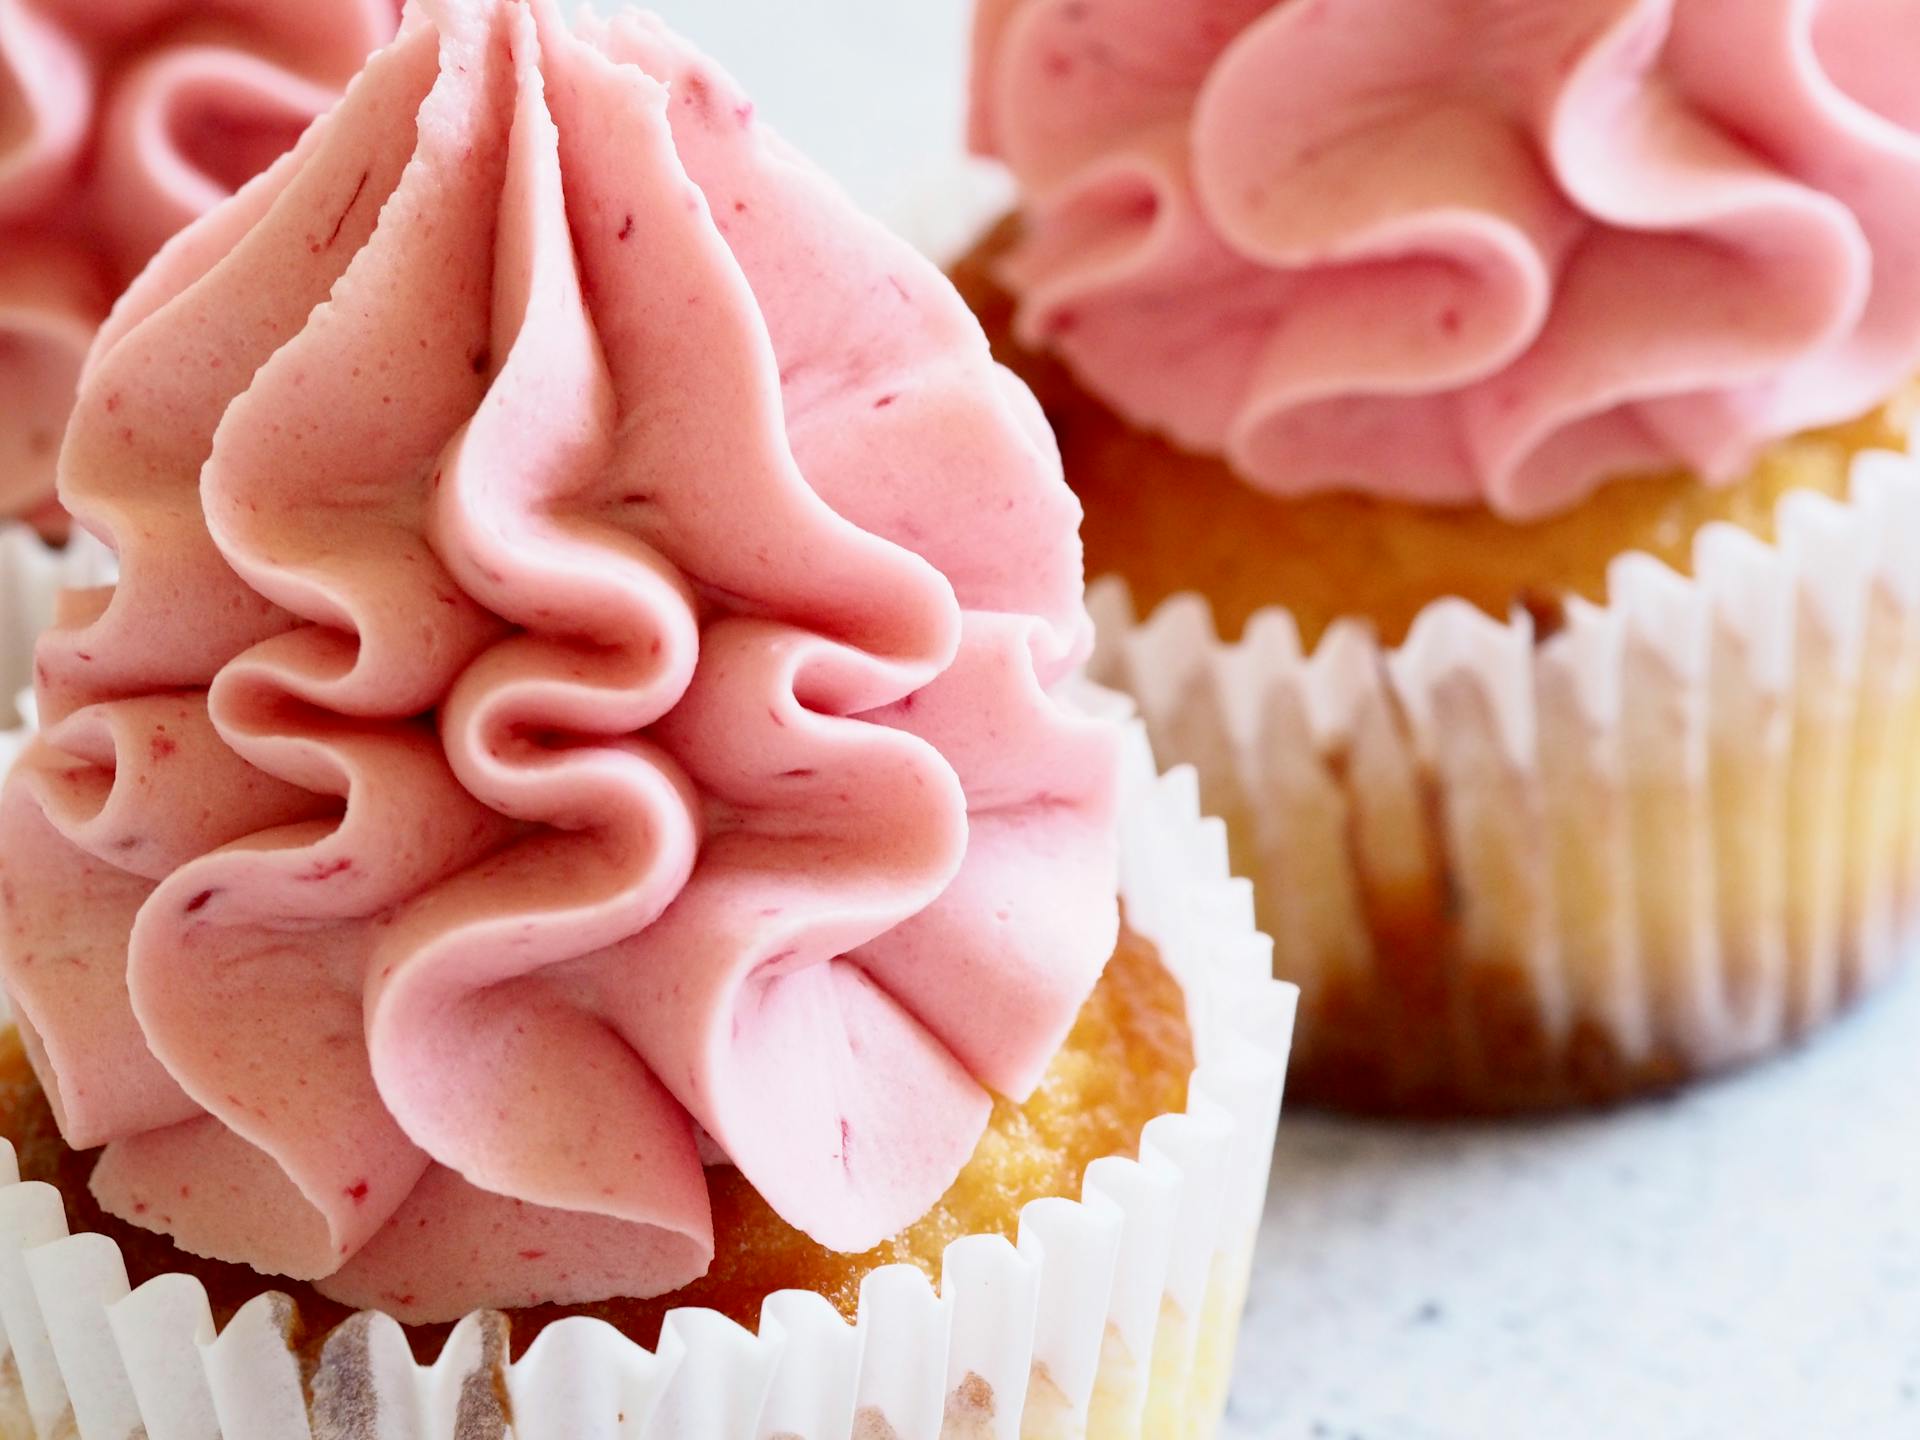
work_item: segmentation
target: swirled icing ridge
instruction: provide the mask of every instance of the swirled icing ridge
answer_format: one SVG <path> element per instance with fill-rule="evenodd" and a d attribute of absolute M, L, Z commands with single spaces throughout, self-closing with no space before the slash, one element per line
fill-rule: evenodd
<path fill-rule="evenodd" d="M 1564 509 L 1616 474 L 1686 467 L 1714 482 L 1733 478 L 1768 441 L 1869 411 L 1920 365 L 1920 109 L 1910 77 L 1920 33 L 1874 0 L 1495 0 L 1444 6 L 1411 0 L 1208 0 L 1168 7 L 1141 0 L 984 0 L 977 17 L 974 141 L 1009 161 L 1025 188 L 1027 235 L 1006 266 L 1026 343 L 1053 347 L 1127 419 L 1230 461 L 1248 482 L 1280 494 L 1352 488 L 1419 503 L 1483 503 L 1518 519 Z"/>
<path fill-rule="evenodd" d="M 50 512 L 58 447 L 84 356 L 111 302 L 168 237 L 270 163 L 334 100 L 371 50 L 392 36 L 399 6 L 386 0 L 0 0 L 0 394 L 0 517 L 38 517 Z"/>
<path fill-rule="evenodd" d="M 493 1306 L 659 1293 L 699 1275 L 713 1252 L 697 1125 L 788 1220 L 835 1248 L 865 1249 L 925 1211 L 972 1152 L 994 1091 L 1022 1095 L 1039 1080 L 1115 939 L 1114 737 L 1046 694 L 1088 646 L 1074 506 L 1033 399 L 999 369 L 952 289 L 758 126 L 731 82 L 655 24 L 631 18 L 571 34 L 546 0 L 436 0 L 278 167 L 174 244 L 119 307 L 84 389 L 63 463 L 62 499 L 121 553 L 118 588 L 78 597 L 38 653 L 44 737 L 9 784 L 0 821 L 5 976 L 70 1142 L 107 1145 L 93 1183 L 105 1206 L 194 1250 L 317 1282 L 328 1294 L 422 1320 Z"/>

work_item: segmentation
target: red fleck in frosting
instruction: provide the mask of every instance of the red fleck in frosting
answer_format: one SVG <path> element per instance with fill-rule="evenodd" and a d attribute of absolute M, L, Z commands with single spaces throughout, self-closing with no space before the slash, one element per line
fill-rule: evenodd
<path fill-rule="evenodd" d="M 1920 366 L 1920 25 L 1905 0 L 979 0 L 974 143 L 1006 159 L 1023 183 L 1026 237 L 1006 266 L 1026 343 L 1054 348 L 1088 385 L 1134 423 L 1226 460 L 1252 485 L 1281 495 L 1346 488 L 1424 504 L 1480 504 L 1519 519 L 1568 509 L 1613 475 L 1686 468 L 1713 482 L 1735 479 L 1767 442 L 1872 410 Z"/>
<path fill-rule="evenodd" d="M 0 814 L 4 978 L 69 1142 L 106 1146 L 93 1185 L 105 1206 L 198 1252 L 317 1282 L 327 1294 L 425 1320 L 495 1306 L 663 1293 L 702 1274 L 714 1245 L 699 1137 L 739 1167 L 784 1218 L 833 1248 L 865 1249 L 922 1214 L 971 1154 L 996 1092 L 1020 1097 L 1038 1083 L 1116 936 L 1115 735 L 1048 696 L 1088 646 L 1075 507 L 1034 400 L 998 366 L 952 288 L 762 128 L 730 80 L 652 21 L 632 17 L 570 33 L 547 0 L 435 0 L 270 175 L 184 233 L 118 307 L 86 377 L 62 469 L 62 500 L 121 555 L 117 589 L 75 596 L 38 653 L 43 735 L 8 784 Z"/>
<path fill-rule="evenodd" d="M 0 517 L 39 517 L 51 512 L 57 451 L 85 353 L 111 302 L 169 236 L 270 164 L 330 105 L 371 51 L 393 35 L 399 7 L 394 0 L 0 0 L 0 396 Z"/>

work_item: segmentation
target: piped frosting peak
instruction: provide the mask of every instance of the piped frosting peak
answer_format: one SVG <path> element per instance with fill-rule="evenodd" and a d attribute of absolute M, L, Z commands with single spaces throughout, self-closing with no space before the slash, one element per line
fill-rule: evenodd
<path fill-rule="evenodd" d="M 11 781 L 0 821 L 6 979 L 71 1143 L 106 1146 L 93 1185 L 107 1208 L 199 1251 L 316 1282 L 335 1297 L 426 1320 L 489 1306 L 662 1293 L 701 1274 L 714 1246 L 698 1140 L 705 1135 L 790 1222 L 835 1249 L 865 1249 L 921 1215 L 968 1159 L 996 1094 L 1034 1086 L 1110 952 L 1116 933 L 1114 734 L 1049 697 L 1088 646 L 1075 506 L 1034 400 L 998 366 L 952 288 L 764 130 L 730 80 L 651 20 L 566 28 L 548 0 L 431 0 L 287 160 L 173 244 L 118 308 L 87 379 L 63 463 L 62 499 L 121 555 L 117 589 L 76 597 L 38 652 L 44 736 Z"/>
<path fill-rule="evenodd" d="M 1686 467 L 1713 482 L 1734 478 L 1764 443 L 1873 409 L 1920 366 L 1920 32 L 1877 0 L 1198 0 L 984 0 L 979 11 L 973 139 L 1011 164 L 1025 190 L 1025 237 L 1006 265 L 1026 343 L 1053 348 L 1121 414 L 1194 450 L 1222 455 L 1252 484 L 1283 495 L 1348 488 L 1426 504 L 1482 503 L 1517 519 L 1563 510 L 1613 475 Z"/>

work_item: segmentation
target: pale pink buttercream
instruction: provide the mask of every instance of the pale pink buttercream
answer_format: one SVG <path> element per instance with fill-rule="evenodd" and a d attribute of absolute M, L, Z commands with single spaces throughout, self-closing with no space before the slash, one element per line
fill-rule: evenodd
<path fill-rule="evenodd" d="M 86 349 L 113 299 L 168 237 L 281 155 L 315 117 L 330 105 L 373 48 L 392 37 L 399 8 L 394 0 L 0 0 L 0 396 L 0 517 L 32 515 L 52 502 L 57 451 Z"/>
<path fill-rule="evenodd" d="M 1025 235 L 1006 265 L 1025 343 L 1052 347 L 1123 416 L 1199 452 L 1223 455 L 1251 484 L 1283 495 L 1350 488 L 1419 503 L 1486 505 L 1522 519 L 1567 508 L 1613 475 L 1685 466 L 1714 482 L 1734 478 L 1767 441 L 1871 410 L 1920 365 L 1920 25 L 1888 0 L 1550 0 L 983 0 L 977 16 L 974 144 L 1009 161 L 1025 188 Z"/>
<path fill-rule="evenodd" d="M 1114 735 L 1046 694 L 1087 648 L 1075 506 L 1033 398 L 993 363 L 977 326 L 946 282 L 762 129 L 732 82 L 649 20 L 568 32 L 547 0 L 434 0 L 287 159 L 172 244 L 114 312 L 84 383 L 62 469 L 62 499 L 121 554 L 118 588 L 74 597 L 38 652 L 43 729 L 0 809 L 5 978 L 70 1142 L 106 1146 L 93 1186 L 107 1208 L 199 1252 L 243 1261 L 418 1320 L 475 1306 L 659 1293 L 702 1273 L 714 1242 L 696 1135 L 704 1132 L 786 1219 L 833 1248 L 864 1249 L 921 1215 L 973 1151 L 991 1100 L 1036 1085 L 1115 941 Z"/>

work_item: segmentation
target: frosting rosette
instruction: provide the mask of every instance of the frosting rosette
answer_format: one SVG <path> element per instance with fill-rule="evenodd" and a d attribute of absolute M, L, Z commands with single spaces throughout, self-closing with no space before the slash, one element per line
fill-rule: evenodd
<path fill-rule="evenodd" d="M 246 1262 L 416 1321 L 492 1306 L 663 1293 L 703 1273 L 714 1245 L 702 1159 L 733 1162 L 784 1218 L 831 1248 L 863 1250 L 925 1213 L 970 1156 L 995 1095 L 1034 1087 L 1116 943 L 1116 734 L 1049 695 L 1089 648 L 1075 504 L 1033 397 L 993 362 L 980 329 L 945 280 L 761 127 L 730 80 L 648 18 L 564 26 L 549 0 L 430 0 L 286 159 L 171 245 L 117 307 L 89 366 L 62 462 L 62 500 L 121 557 L 115 589 L 73 596 L 37 653 L 43 734 L 9 782 L 0 819 L 5 982 L 69 1143 L 105 1147 L 91 1182 L 105 1207 L 198 1253 Z"/>
<path fill-rule="evenodd" d="M 44 518 L 52 499 L 57 451 L 87 347 L 114 298 L 171 235 L 272 163 L 335 98 L 372 50 L 392 36 L 399 8 L 394 0 L 0 0 L 0 394 L 0 516 Z"/>
<path fill-rule="evenodd" d="M 1685 468 L 1711 481 L 1731 480 L 1766 442 L 1867 412 L 1920 366 L 1920 29 L 1882 0 L 1194 0 L 984 0 L 977 16 L 974 145 L 1009 162 L 1025 190 L 1024 235 L 1005 265 L 1023 344 L 1056 350 L 1085 383 L 1131 422 L 1228 461 L 1250 484 L 1282 495 L 1347 488 L 1422 504 L 1482 504 L 1515 519 L 1564 510 L 1613 475 Z"/>

